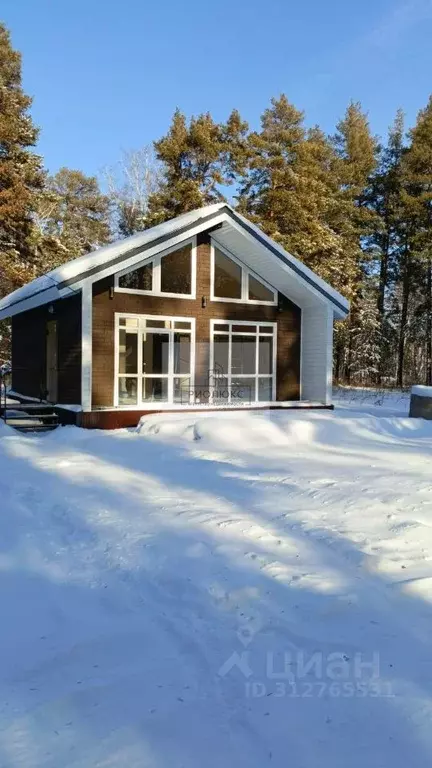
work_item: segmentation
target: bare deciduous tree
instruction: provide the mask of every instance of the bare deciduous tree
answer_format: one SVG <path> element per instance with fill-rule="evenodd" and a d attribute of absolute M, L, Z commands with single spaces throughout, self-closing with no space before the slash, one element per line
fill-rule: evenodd
<path fill-rule="evenodd" d="M 123 151 L 120 159 L 115 165 L 107 167 L 102 171 L 101 178 L 113 205 L 113 230 L 125 237 L 146 228 L 146 218 L 149 196 L 158 190 L 160 182 L 160 169 L 154 154 L 152 146 L 147 145 L 135 150 L 127 150 Z"/>

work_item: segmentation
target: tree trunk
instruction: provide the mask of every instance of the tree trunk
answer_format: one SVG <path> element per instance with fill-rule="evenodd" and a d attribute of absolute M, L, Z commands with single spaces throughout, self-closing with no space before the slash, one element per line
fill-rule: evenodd
<path fill-rule="evenodd" d="M 399 334 L 398 353 L 397 382 L 397 386 L 401 388 L 403 387 L 404 375 L 404 368 L 405 346 L 408 311 L 410 292 L 408 261 L 408 256 L 405 252 L 404 264 L 403 283 L 402 287 L 403 293 Z"/>
<path fill-rule="evenodd" d="M 336 385 L 339 385 L 341 380 L 342 356 L 342 346 L 339 339 L 336 346 L 335 354 L 335 358 L 334 375 Z"/>
<path fill-rule="evenodd" d="M 427 266 L 427 311 L 426 334 L 426 385 L 431 387 L 432 383 L 432 263 L 431 259 L 428 259 Z"/>
<path fill-rule="evenodd" d="M 383 371 L 384 336 L 385 320 L 385 295 L 387 287 L 388 277 L 389 247 L 389 239 L 386 237 L 386 243 L 383 251 L 380 265 L 379 288 L 377 306 L 380 322 L 381 337 L 380 346 L 380 360 L 377 381 L 378 385 L 380 385 L 382 381 Z"/>
<path fill-rule="evenodd" d="M 386 242 L 385 247 L 382 254 L 380 266 L 379 289 L 377 307 L 379 315 L 382 321 L 384 316 L 385 298 L 385 292 L 387 287 L 388 275 L 388 267 L 389 255 L 388 251 L 389 247 L 388 237 L 386 237 Z"/>
<path fill-rule="evenodd" d="M 352 329 L 353 325 L 352 320 L 352 314 L 347 318 L 348 332 L 348 338 L 347 349 L 346 364 L 345 377 L 348 387 L 351 383 L 351 375 L 353 363 L 353 357 L 352 334 Z"/>

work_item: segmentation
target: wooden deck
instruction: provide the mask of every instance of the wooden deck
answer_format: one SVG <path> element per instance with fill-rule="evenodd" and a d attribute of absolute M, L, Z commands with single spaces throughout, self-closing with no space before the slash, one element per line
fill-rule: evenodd
<path fill-rule="evenodd" d="M 230 411 L 235 412 L 249 410 L 257 411 L 291 409 L 301 410 L 306 409 L 320 409 L 333 410 L 333 405 L 313 404 L 304 402 L 290 403 L 276 402 L 270 405 L 249 405 L 245 407 L 213 407 L 209 406 L 172 408 L 156 408 L 139 410 L 111 409 L 105 409 L 69 414 L 76 417 L 75 424 L 84 428 L 93 429 L 116 429 L 136 426 L 139 422 L 141 417 L 157 413 L 161 414 L 176 413 L 203 413 L 223 411 Z M 57 409 L 60 420 L 63 420 L 59 409 Z"/>
<path fill-rule="evenodd" d="M 101 408 L 88 411 L 84 411 L 46 403 L 38 403 L 33 399 L 14 393 L 13 397 L 15 402 L 19 402 L 26 411 L 31 410 L 35 413 L 43 413 L 44 409 L 49 405 L 57 415 L 60 424 L 77 426 L 88 429 L 106 429 L 110 430 L 137 426 L 142 416 L 158 413 L 203 413 L 223 411 L 230 411 L 235 412 L 247 410 L 259 411 L 266 410 L 332 410 L 334 406 L 310 401 L 274 401 L 270 403 L 238 405 L 234 406 L 200 404 L 187 406 L 181 405 L 176 406 L 159 404 L 154 404 L 145 409 L 120 407 L 121 408 Z"/>

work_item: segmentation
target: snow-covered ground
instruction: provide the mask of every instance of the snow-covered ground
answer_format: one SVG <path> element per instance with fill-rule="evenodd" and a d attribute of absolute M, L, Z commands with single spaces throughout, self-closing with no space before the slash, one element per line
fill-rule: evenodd
<path fill-rule="evenodd" d="M 146 418 L 138 431 L 92 432 L 66 427 L 42 436 L 21 435 L 0 425 L 0 549 L 2 630 L 0 636 L 0 768 L 30 767 L 201 768 L 425 768 L 432 763 L 432 423 L 407 418 L 407 397 L 393 396 L 378 405 L 376 397 L 358 399 L 344 392 L 336 412 L 312 411 L 162 415 Z"/>

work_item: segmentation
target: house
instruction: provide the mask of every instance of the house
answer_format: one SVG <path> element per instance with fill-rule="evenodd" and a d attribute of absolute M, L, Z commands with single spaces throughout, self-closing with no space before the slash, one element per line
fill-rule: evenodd
<path fill-rule="evenodd" d="M 349 301 L 230 206 L 222 203 L 204 207 L 71 261 L 11 293 L 0 302 L 0 319 L 12 318 L 12 390 L 25 400 L 36 399 L 54 403 L 63 420 L 89 427 L 109 428 L 136 424 L 142 414 L 152 411 L 202 408 L 331 406 L 333 320 L 347 317 Z"/>

